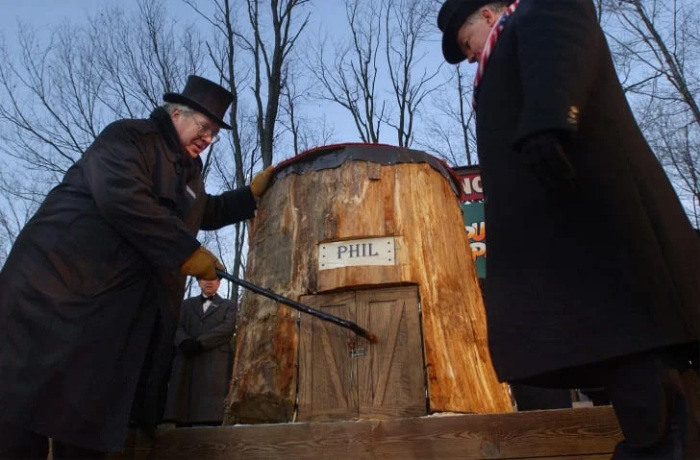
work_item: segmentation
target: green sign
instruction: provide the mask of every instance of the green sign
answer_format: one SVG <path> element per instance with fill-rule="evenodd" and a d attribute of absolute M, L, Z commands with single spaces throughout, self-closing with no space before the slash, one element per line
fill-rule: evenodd
<path fill-rule="evenodd" d="M 471 202 L 464 202 L 460 204 L 462 211 L 465 225 L 470 241 L 471 250 L 475 263 L 478 278 L 486 278 L 486 232 L 483 201 L 473 201 Z"/>

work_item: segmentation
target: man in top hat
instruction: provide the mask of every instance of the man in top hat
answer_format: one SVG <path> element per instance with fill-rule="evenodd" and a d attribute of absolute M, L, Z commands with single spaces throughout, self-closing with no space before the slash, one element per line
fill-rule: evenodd
<path fill-rule="evenodd" d="M 465 60 L 478 64 L 474 85 L 477 144 L 486 201 L 485 215 L 489 228 L 486 291 L 490 353 L 501 381 L 565 388 L 605 387 L 620 422 L 626 440 L 617 446 L 614 458 L 700 459 L 700 386 L 690 362 L 698 359 L 700 332 L 700 244 L 669 181 L 639 129 L 627 103 L 591 0 L 524 0 L 502 3 L 479 0 L 446 0 L 438 14 L 438 26 L 443 33 L 442 52 L 449 64 Z"/>
<path fill-rule="evenodd" d="M 164 94 L 165 105 L 154 110 L 148 119 L 117 121 L 108 125 L 52 191 L 18 236 L 0 275 L 0 459 L 46 459 L 48 437 L 53 438 L 53 458 L 103 458 L 105 451 L 121 451 L 130 419 L 152 430 L 163 408 L 170 361 L 186 274 L 213 280 L 221 263 L 195 239 L 199 229 L 213 230 L 254 216 L 256 200 L 266 188 L 272 169 L 257 175 L 250 185 L 212 197 L 203 188 L 200 154 L 217 139 L 220 128 L 231 129 L 222 119 L 233 97 L 229 91 L 201 77 L 190 76 L 182 94 Z"/>

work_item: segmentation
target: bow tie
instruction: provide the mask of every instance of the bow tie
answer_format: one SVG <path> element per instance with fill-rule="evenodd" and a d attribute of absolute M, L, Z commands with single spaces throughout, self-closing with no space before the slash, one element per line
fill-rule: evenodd
<path fill-rule="evenodd" d="M 207 301 L 213 302 L 214 298 L 214 296 L 209 297 L 203 296 L 202 297 L 202 303 L 206 302 Z"/>

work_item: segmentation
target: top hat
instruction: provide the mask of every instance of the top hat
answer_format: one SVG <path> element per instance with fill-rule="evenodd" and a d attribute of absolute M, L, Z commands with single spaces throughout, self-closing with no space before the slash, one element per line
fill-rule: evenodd
<path fill-rule="evenodd" d="M 473 13 L 483 6 L 493 3 L 498 2 L 498 0 L 446 0 L 442 6 L 438 14 L 438 27 L 443 32 L 442 45 L 443 56 L 448 63 L 452 64 L 456 64 L 466 59 L 466 57 L 457 44 L 457 33 L 467 18 Z"/>
<path fill-rule="evenodd" d="M 221 128 L 229 130 L 232 128 L 223 121 L 223 117 L 233 99 L 232 93 L 219 85 L 204 78 L 194 75 L 189 75 L 184 91 L 181 93 L 164 93 L 163 100 L 167 102 L 181 104 L 191 108 L 202 113 L 216 122 Z"/>

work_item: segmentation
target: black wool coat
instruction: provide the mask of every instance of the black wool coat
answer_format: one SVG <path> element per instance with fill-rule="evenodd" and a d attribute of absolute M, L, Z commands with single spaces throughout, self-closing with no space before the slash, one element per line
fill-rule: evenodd
<path fill-rule="evenodd" d="M 224 413 L 224 400 L 228 391 L 233 361 L 233 350 L 231 342 L 236 326 L 237 308 L 234 302 L 225 300 L 216 294 L 205 313 L 201 296 L 192 297 L 183 301 L 180 322 L 174 341 L 176 348 L 185 340 L 191 338 L 201 342 L 203 347 L 202 352 L 192 357 L 186 356 L 178 349 L 174 362 L 168 390 L 168 396 L 165 414 L 166 420 L 184 423 L 209 422 L 222 422 Z"/>
<path fill-rule="evenodd" d="M 251 217 L 256 205 L 248 187 L 213 196 L 206 194 L 201 177 L 201 160 L 191 160 L 183 150 L 168 114 L 159 107 L 149 119 L 116 121 L 107 127 L 49 195 L 19 235 L 0 274 L 0 418 L 23 428 L 80 446 L 103 451 L 121 451 L 138 385 L 141 398 L 134 403 L 133 419 L 153 423 L 159 415 L 151 412 L 163 408 L 153 400 L 165 400 L 159 393 L 159 382 L 167 383 L 174 335 L 185 282 L 177 269 L 199 245 L 195 237 L 199 229 L 214 229 Z"/>
<path fill-rule="evenodd" d="M 633 353 L 675 345 L 694 347 L 700 336 L 700 244 L 665 173 L 640 132 L 618 81 L 608 47 L 590 0 L 522 0 L 495 45 L 478 92 L 476 116 L 478 151 L 485 194 L 485 217 L 488 228 L 489 247 L 485 295 L 490 349 L 495 368 L 501 381 L 518 381 L 566 387 L 595 383 L 597 376 L 583 368 Z M 576 170 L 575 191 L 567 196 L 548 192 L 538 181 L 514 146 L 530 135 L 547 131 L 563 133 L 565 152 Z"/>

